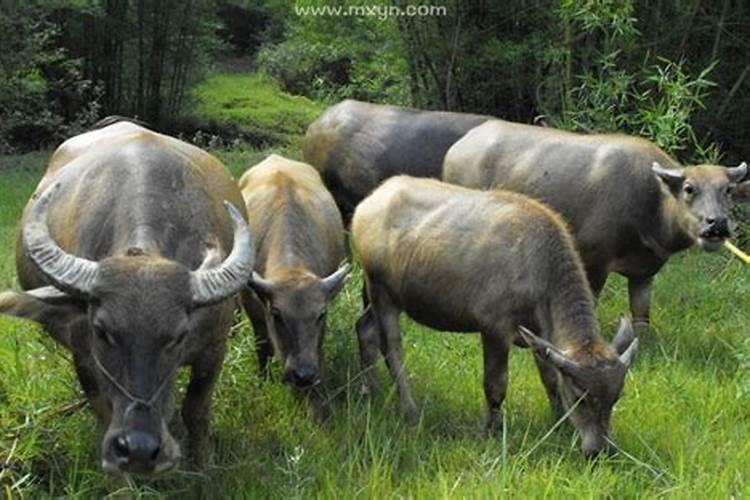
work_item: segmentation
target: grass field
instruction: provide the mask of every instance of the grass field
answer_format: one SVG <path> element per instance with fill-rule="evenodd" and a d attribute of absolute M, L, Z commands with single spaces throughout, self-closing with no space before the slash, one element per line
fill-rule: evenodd
<path fill-rule="evenodd" d="M 323 106 L 305 97 L 292 95 L 282 92 L 275 81 L 270 78 L 260 74 L 232 73 L 217 73 L 208 77 L 193 90 L 192 97 L 195 103 L 191 113 L 206 119 L 234 124 L 247 130 L 271 131 L 281 140 L 294 142 L 295 138 L 303 135 L 307 127 L 323 111 Z"/>
<path fill-rule="evenodd" d="M 624 394 L 613 415 L 613 435 L 623 452 L 589 463 L 582 458 L 577 437 L 566 424 L 554 430 L 543 389 L 528 351 L 512 351 L 504 432 L 487 439 L 482 431 L 484 409 L 478 336 L 435 333 L 404 319 L 406 359 L 414 395 L 423 414 L 414 429 L 401 423 L 396 393 L 383 366 L 379 367 L 383 390 L 371 399 L 359 395 L 359 372 L 353 323 L 359 311 L 360 276 L 350 282 L 331 314 L 325 347 L 331 420 L 319 427 L 307 420 L 304 407 L 279 381 L 262 383 L 256 375 L 252 335 L 244 317 L 239 316 L 213 404 L 213 460 L 205 471 L 181 470 L 164 480 L 136 483 L 136 498 L 624 498 L 743 498 L 750 495 L 750 387 L 749 364 L 750 269 L 724 253 L 709 255 L 695 251 L 674 258 L 656 280 L 654 333 L 642 339 L 640 354 L 627 379 Z M 31 323 L 2 316 L 0 320 L 0 486 L 8 498 L 98 498 L 106 494 L 105 477 L 99 468 L 100 432 L 89 409 L 74 410 L 81 396 L 68 356 Z M 46 154 L 0 158 L 0 288 L 17 287 L 13 262 L 15 230 L 22 208 L 40 176 Z M 624 280 L 613 278 L 605 290 L 597 310 L 604 333 L 609 338 L 626 306 Z M 218 151 L 236 175 L 266 152 Z"/>

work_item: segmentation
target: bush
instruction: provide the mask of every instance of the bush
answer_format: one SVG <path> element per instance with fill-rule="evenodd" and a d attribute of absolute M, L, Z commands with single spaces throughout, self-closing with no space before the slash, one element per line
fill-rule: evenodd
<path fill-rule="evenodd" d="M 257 62 L 261 69 L 279 81 L 284 89 L 289 92 L 313 97 L 326 89 L 334 89 L 351 83 L 351 70 L 352 62 L 351 57 L 336 47 L 327 46 L 321 43 L 314 42 L 310 43 L 299 39 L 291 39 L 280 44 L 263 48 L 258 55 Z"/>

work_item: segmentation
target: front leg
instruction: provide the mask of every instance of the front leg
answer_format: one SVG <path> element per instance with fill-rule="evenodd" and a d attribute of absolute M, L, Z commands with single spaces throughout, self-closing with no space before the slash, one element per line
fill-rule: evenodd
<path fill-rule="evenodd" d="M 264 307 L 262 303 L 255 297 L 253 292 L 246 290 L 242 292 L 242 303 L 246 313 L 251 322 L 255 341 L 255 346 L 258 363 L 259 374 L 262 380 L 269 380 L 269 369 L 268 364 L 270 359 L 273 355 L 273 346 L 270 340 L 266 323 Z"/>
<path fill-rule="evenodd" d="M 401 406 L 407 424 L 416 424 L 418 416 L 418 412 L 408 386 L 408 378 L 403 365 L 403 357 L 399 316 L 401 311 L 392 303 L 387 294 L 386 290 L 378 286 L 370 285 L 371 306 L 381 334 L 380 344 L 389 371 L 398 388 Z"/>
<path fill-rule="evenodd" d="M 501 421 L 501 407 L 506 395 L 508 376 L 507 366 L 508 362 L 509 345 L 505 336 L 482 331 L 481 336 L 483 348 L 484 370 L 484 389 L 487 405 L 487 413 L 486 428 L 487 432 L 494 432 Z"/>
<path fill-rule="evenodd" d="M 533 357 L 539 371 L 541 379 L 548 397 L 553 417 L 557 422 L 564 414 L 562 400 L 559 394 L 557 383 L 557 374 L 554 368 L 547 363 L 539 359 L 538 355 L 534 352 Z"/>
<path fill-rule="evenodd" d="M 375 365 L 379 355 L 381 338 L 378 323 L 371 306 L 367 306 L 362 315 L 357 321 L 355 326 L 359 345 L 360 359 L 361 367 L 364 380 L 361 391 L 363 395 L 369 395 L 377 391 L 378 387 L 378 382 L 375 370 Z"/>
<path fill-rule="evenodd" d="M 76 373 L 80 384 L 88 401 L 97 417 L 100 424 L 106 428 L 111 418 L 111 410 L 106 400 L 99 389 L 99 385 L 97 381 L 95 369 L 85 360 L 80 356 L 74 353 L 73 360 Z"/>
<path fill-rule="evenodd" d="M 651 288 L 653 281 L 653 276 L 635 278 L 633 277 L 628 277 L 628 288 L 630 307 L 634 325 L 637 334 L 648 330 L 650 326 L 650 310 Z"/>
<path fill-rule="evenodd" d="M 211 398 L 215 383 L 220 373 L 225 353 L 225 345 L 223 341 L 215 344 L 201 354 L 195 363 L 191 364 L 191 375 L 186 395 L 182 407 L 181 414 L 188 433 L 188 449 L 190 457 L 199 468 L 205 467 L 209 454 L 209 431 Z"/>

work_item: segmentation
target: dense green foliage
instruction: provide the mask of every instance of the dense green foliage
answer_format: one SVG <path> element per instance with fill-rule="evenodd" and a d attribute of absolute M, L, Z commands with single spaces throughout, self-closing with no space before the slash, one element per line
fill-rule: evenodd
<path fill-rule="evenodd" d="M 750 291 L 750 279 L 745 266 L 727 253 L 707 254 L 695 251 L 674 258 L 655 281 L 654 332 L 642 338 L 640 354 L 626 381 L 625 392 L 613 415 L 613 436 L 623 451 L 589 464 L 581 457 L 578 440 L 566 424 L 554 430 L 544 391 L 528 351 L 512 350 L 505 432 L 488 439 L 482 430 L 484 412 L 480 341 L 476 336 L 433 332 L 405 319 L 402 323 L 411 385 L 422 416 L 416 428 L 405 427 L 399 414 L 398 397 L 384 367 L 378 368 L 383 391 L 371 400 L 359 395 L 361 381 L 353 323 L 359 312 L 359 270 L 331 311 L 326 342 L 326 391 L 330 396 L 331 420 L 319 428 L 307 419 L 304 405 L 277 379 L 264 383 L 257 377 L 252 335 L 244 316 L 239 315 L 213 405 L 213 464 L 201 474 L 184 468 L 169 478 L 154 482 L 136 481 L 136 498 L 536 498 L 745 498 L 750 492 L 747 476 L 750 465 L 749 373 L 750 345 L 746 339 L 749 309 L 742 301 Z M 92 412 L 76 403 L 82 398 L 68 355 L 30 323 L 0 315 L 0 488 L 10 497 L 43 498 L 100 498 L 106 493 L 106 478 L 99 466 L 99 435 Z M 12 255 L 16 227 L 23 205 L 37 182 L 46 155 L 1 158 L 0 164 L 0 288 L 17 287 Z M 598 313 L 605 336 L 610 336 L 627 305 L 624 279 L 611 280 L 599 302 Z M 236 175 L 270 151 L 216 151 Z"/>
<path fill-rule="evenodd" d="M 310 1 L 286 5 L 286 36 L 282 42 L 265 46 L 259 57 L 259 66 L 280 79 L 285 88 L 317 98 L 336 100 L 347 96 L 419 107 L 488 113 L 520 122 L 530 122 L 538 117 L 563 128 L 594 131 L 620 131 L 648 136 L 685 161 L 715 159 L 721 151 L 730 164 L 750 156 L 744 131 L 750 127 L 750 60 L 746 46 L 750 35 L 750 6 L 741 0 L 702 2 L 695 0 L 557 0 L 485 2 L 446 0 L 431 4 L 446 6 L 446 15 L 418 16 L 369 16 L 295 15 L 300 6 L 352 6 L 363 2 Z M 386 4 L 404 7 L 410 2 L 394 0 Z M 269 8 L 279 9 L 278 2 L 267 1 Z"/>

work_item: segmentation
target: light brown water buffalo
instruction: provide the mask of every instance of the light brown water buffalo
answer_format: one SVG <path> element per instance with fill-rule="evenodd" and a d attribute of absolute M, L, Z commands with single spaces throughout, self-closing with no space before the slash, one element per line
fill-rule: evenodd
<path fill-rule="evenodd" d="M 599 294 L 610 272 L 617 272 L 627 277 L 631 312 L 636 323 L 648 324 L 650 317 L 650 292 L 653 278 L 671 255 L 697 244 L 707 250 L 716 250 L 730 234 L 730 196 L 733 186 L 748 172 L 745 164 L 732 168 L 709 165 L 682 167 L 654 144 L 644 139 L 618 135 L 582 135 L 553 129 L 493 120 L 470 131 L 447 152 L 444 165 L 443 179 L 448 182 L 477 189 L 502 188 L 525 194 L 541 200 L 562 214 L 571 226 L 594 293 Z"/>
<path fill-rule="evenodd" d="M 174 408 L 174 382 L 179 366 L 191 366 L 190 380 L 182 407 L 182 416 L 189 435 L 190 453 L 201 464 L 207 455 L 210 398 L 224 358 L 226 337 L 232 321 L 233 300 L 225 300 L 240 291 L 252 274 L 254 251 L 239 190 L 225 167 L 210 155 L 193 146 L 124 121 L 74 137 L 60 146 L 49 161 L 49 168 L 24 211 L 17 249 L 17 272 L 23 292 L 7 291 L 0 294 L 0 312 L 38 321 L 53 338 L 71 352 L 79 381 L 106 429 L 102 444 L 102 465 L 108 471 L 155 475 L 173 468 L 181 457 L 180 447 L 167 428 Z"/>
<path fill-rule="evenodd" d="M 595 455 L 605 447 L 612 408 L 621 393 L 626 373 L 638 347 L 629 323 L 623 321 L 611 347 L 601 338 L 594 313 L 594 302 L 574 243 L 561 218 L 540 203 L 519 194 L 502 191 L 476 191 L 432 180 L 398 176 L 387 181 L 357 207 L 352 222 L 352 238 L 363 267 L 371 304 L 357 323 L 363 369 L 370 385 L 375 385 L 373 369 L 379 346 L 399 390 L 402 408 L 408 420 L 413 421 L 418 413 L 407 384 L 402 355 L 399 316 L 402 310 L 419 323 L 438 330 L 458 332 L 480 332 L 484 356 L 484 387 L 488 410 L 487 429 L 494 429 L 506 393 L 508 352 L 519 328 L 525 325 L 538 329 L 539 337 L 526 330 L 523 339 L 535 349 L 535 359 L 556 417 L 569 410 L 572 423 L 582 436 L 582 449 L 587 456 Z"/>
<path fill-rule="evenodd" d="M 249 216 L 249 224 L 256 238 L 257 270 L 242 296 L 244 306 L 252 323 L 256 338 L 257 353 L 261 372 L 266 375 L 268 359 L 274 351 L 283 365 L 283 380 L 307 394 L 312 417 L 318 422 L 325 417 L 320 390 L 322 347 L 328 305 L 342 288 L 349 275 L 349 266 L 336 267 L 345 257 L 343 223 L 333 199 L 323 184 L 317 171 L 307 164 L 290 160 L 277 155 L 272 155 L 244 173 L 239 183 Z"/>
<path fill-rule="evenodd" d="M 385 179 L 398 174 L 407 174 L 412 176 L 440 178 L 443 159 L 447 149 L 469 130 L 492 117 L 479 115 L 437 111 L 425 111 L 373 104 L 352 100 L 345 100 L 329 109 L 308 128 L 303 147 L 304 160 L 315 167 L 321 174 L 326 185 L 333 195 L 347 223 L 357 204 Z"/>

